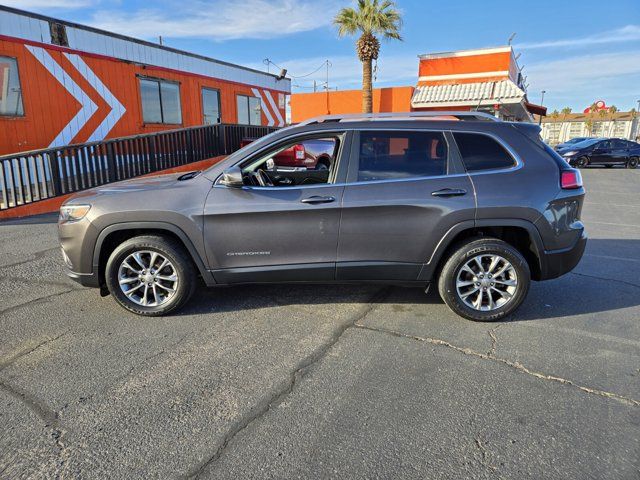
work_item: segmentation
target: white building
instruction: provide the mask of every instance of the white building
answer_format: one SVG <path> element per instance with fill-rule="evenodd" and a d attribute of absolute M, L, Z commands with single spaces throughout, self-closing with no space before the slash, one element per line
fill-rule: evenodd
<path fill-rule="evenodd" d="M 542 118 L 542 139 L 551 145 L 555 145 L 576 137 L 608 137 L 623 138 L 636 141 L 640 135 L 640 116 L 636 111 L 609 113 L 605 111 L 592 114 L 586 113 L 553 114 Z"/>

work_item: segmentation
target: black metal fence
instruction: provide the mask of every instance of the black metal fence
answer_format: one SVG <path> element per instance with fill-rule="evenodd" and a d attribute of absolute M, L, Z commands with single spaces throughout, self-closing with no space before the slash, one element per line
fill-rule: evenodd
<path fill-rule="evenodd" d="M 243 139 L 261 137 L 277 129 L 271 127 L 218 124 L 120 138 L 103 141 L 18 153 L 0 157 L 0 210 L 7 209 L 82 190 L 222 155 L 227 155 L 239 149 Z"/>

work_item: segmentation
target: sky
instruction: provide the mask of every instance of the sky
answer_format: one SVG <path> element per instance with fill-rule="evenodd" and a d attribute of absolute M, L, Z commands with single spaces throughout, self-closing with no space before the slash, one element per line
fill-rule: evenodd
<path fill-rule="evenodd" d="M 637 107 L 640 96 L 640 0 L 395 0 L 404 20 L 402 29 L 403 41 L 383 41 L 374 86 L 416 85 L 419 54 L 505 45 L 515 32 L 512 42 L 527 81 L 529 101 L 540 103 L 541 91 L 545 90 L 544 104 L 552 110 L 568 106 L 575 111 L 582 110 L 597 99 L 624 110 Z M 326 82 L 326 68 L 319 68 L 329 59 L 329 87 L 341 89 L 360 88 L 361 66 L 355 55 L 354 38 L 339 38 L 331 20 L 339 9 L 354 4 L 349 0 L 121 0 L 0 0 L 3 4 L 152 41 L 162 36 L 165 45 L 266 71 L 265 58 L 287 69 L 295 92 L 312 92 L 314 79 L 319 86 Z M 270 64 L 271 73 L 279 69 Z"/>

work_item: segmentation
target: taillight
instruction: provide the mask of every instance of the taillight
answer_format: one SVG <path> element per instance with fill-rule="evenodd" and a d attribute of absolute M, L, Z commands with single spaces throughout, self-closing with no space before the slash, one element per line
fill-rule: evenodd
<path fill-rule="evenodd" d="M 579 171 L 574 169 L 561 171 L 561 189 L 578 189 L 583 186 L 582 179 L 581 175 Z"/>
<path fill-rule="evenodd" d="M 293 148 L 296 161 L 297 160 L 304 160 L 306 155 L 305 149 L 304 145 L 300 144 L 293 146 Z"/>

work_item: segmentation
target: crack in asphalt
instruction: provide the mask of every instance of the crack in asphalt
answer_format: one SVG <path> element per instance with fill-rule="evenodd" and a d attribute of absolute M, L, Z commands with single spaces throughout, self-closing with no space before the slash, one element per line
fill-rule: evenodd
<path fill-rule="evenodd" d="M 485 444 L 479 436 L 475 438 L 475 443 L 479 451 L 480 451 L 481 457 L 480 463 L 485 467 L 492 471 L 496 471 L 497 467 L 491 463 L 489 451 L 487 449 Z"/>
<path fill-rule="evenodd" d="M 46 345 L 55 341 L 66 335 L 70 331 L 69 329 L 54 337 L 45 339 L 36 345 L 32 347 L 28 347 L 3 358 L 0 358 L 0 371 L 1 371 L 10 366 L 18 360 L 24 357 L 29 355 L 35 351 Z"/>
<path fill-rule="evenodd" d="M 355 326 L 356 322 L 361 321 L 375 309 L 377 303 L 388 296 L 391 291 L 391 286 L 375 292 L 366 303 L 366 307 L 348 320 L 336 330 L 329 340 L 323 344 L 299 363 L 281 388 L 277 390 L 275 394 L 253 407 L 247 415 L 237 421 L 227 433 L 218 447 L 212 455 L 186 474 L 184 478 L 197 479 L 219 459 L 229 445 L 237 435 L 266 414 L 272 407 L 280 404 L 292 392 L 298 383 L 312 367 L 325 357 L 328 352 L 341 338 L 346 331 Z"/>
<path fill-rule="evenodd" d="M 61 249 L 58 245 L 57 247 L 54 247 L 33 253 L 31 258 L 30 258 L 13 263 L 4 265 L 0 265 L 0 270 L 12 267 L 23 265 L 40 259 L 45 257 L 47 253 Z"/>
<path fill-rule="evenodd" d="M 0 275 L 0 280 L 5 280 L 19 282 L 31 285 L 38 285 L 55 286 L 62 287 L 71 288 L 75 290 L 81 290 L 85 288 L 79 287 L 74 287 L 74 283 L 62 281 L 39 279 L 35 280 L 32 278 L 27 277 L 15 276 Z"/>
<path fill-rule="evenodd" d="M 490 349 L 486 355 L 491 356 L 495 355 L 498 340 L 496 335 L 496 331 L 505 324 L 501 324 L 488 331 L 488 335 L 490 336 L 491 340 L 491 345 Z"/>
<path fill-rule="evenodd" d="M 25 390 L 4 381 L 0 381 L 0 390 L 17 400 L 44 422 L 44 427 L 50 430 L 50 435 L 58 452 L 58 471 L 63 468 L 68 458 L 70 453 L 64 442 L 65 430 L 61 428 L 58 413 L 49 407 L 43 402 L 35 396 Z M 58 479 L 61 475 L 57 474 L 53 476 Z"/>
<path fill-rule="evenodd" d="M 530 369 L 518 362 L 488 354 L 478 352 L 470 348 L 458 346 L 444 340 L 407 334 L 398 331 L 364 325 L 355 321 L 353 327 L 357 328 L 422 342 L 429 343 L 434 345 L 446 347 L 461 353 L 485 360 L 489 360 L 509 366 L 517 371 L 534 377 L 543 380 L 554 382 L 573 387 L 581 391 L 586 393 L 611 399 L 628 406 L 640 407 L 640 400 L 638 400 L 614 393 L 581 385 L 571 380 L 556 376 L 537 372 Z"/>
<path fill-rule="evenodd" d="M 35 304 L 44 303 L 50 299 L 70 293 L 75 292 L 83 290 L 79 288 L 72 288 L 70 289 L 59 292 L 41 297 L 36 298 L 32 300 L 9 307 L 0 311 L 0 315 L 4 315 L 21 309 Z"/>
<path fill-rule="evenodd" d="M 4 392 L 18 401 L 25 406 L 44 422 L 46 428 L 51 430 L 50 434 L 58 451 L 58 469 L 62 469 L 69 455 L 68 449 L 64 443 L 64 436 L 67 432 L 61 428 L 59 412 L 57 412 L 48 406 L 34 395 L 19 387 L 8 383 L 4 380 L 0 380 L 0 390 Z M 68 334 L 70 330 L 67 330 L 54 337 L 45 340 L 30 348 L 24 349 L 6 357 L 0 360 L 0 372 L 12 365 L 20 359 L 25 357 Z"/>
<path fill-rule="evenodd" d="M 592 275 L 581 273 L 575 272 L 573 271 L 568 274 L 584 277 L 606 281 L 610 281 L 619 283 L 637 288 L 640 288 L 640 285 L 622 280 L 611 278 Z"/>

